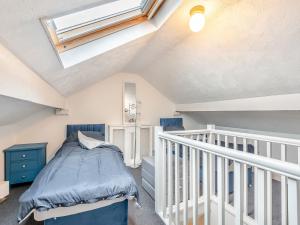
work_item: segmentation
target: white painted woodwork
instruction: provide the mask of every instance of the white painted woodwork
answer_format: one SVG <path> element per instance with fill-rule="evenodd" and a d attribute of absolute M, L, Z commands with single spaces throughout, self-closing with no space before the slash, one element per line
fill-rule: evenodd
<path fill-rule="evenodd" d="M 286 182 L 282 190 L 281 197 L 286 203 L 285 209 L 286 215 L 282 215 L 282 220 L 287 221 L 286 225 L 295 224 L 299 222 L 298 214 L 294 213 L 299 210 L 299 191 L 300 169 L 298 164 L 291 163 L 286 161 L 286 157 L 287 143 L 282 143 L 283 139 L 278 138 L 278 142 L 275 141 L 275 137 L 267 138 L 274 143 L 281 144 L 281 160 L 272 159 L 271 141 L 266 142 L 267 152 L 266 156 L 259 155 L 259 140 L 250 138 L 239 133 L 237 136 L 231 136 L 225 131 L 220 131 L 211 129 L 208 133 L 203 131 L 189 133 L 185 131 L 187 138 L 178 136 L 175 132 L 164 132 L 157 135 L 160 140 L 165 140 L 175 148 L 175 155 L 170 156 L 170 148 L 168 148 L 168 160 L 164 161 L 165 167 L 168 166 L 168 181 L 174 169 L 175 171 L 175 187 L 168 186 L 168 213 L 164 217 L 168 224 L 182 224 L 187 225 L 189 220 L 192 221 L 193 225 L 197 225 L 199 216 L 203 209 L 204 225 L 211 225 L 212 222 L 221 225 L 225 224 L 225 213 L 226 215 L 226 223 L 238 225 L 247 224 L 268 225 L 272 225 L 272 174 L 280 174 L 282 181 Z M 248 185 L 245 171 L 249 167 L 254 168 L 254 189 L 255 193 L 254 198 L 255 218 L 253 219 L 246 214 L 247 205 L 244 202 L 249 200 L 244 196 L 247 189 L 243 186 Z M 226 160 L 232 160 L 234 169 L 234 206 L 229 205 L 226 201 L 226 197 L 225 164 Z M 183 146 L 182 170 L 183 176 L 182 203 L 178 203 L 177 195 L 178 177 L 177 165 L 178 148 L 179 144 Z M 234 151 L 228 148 L 229 137 L 233 139 L 234 147 L 237 150 L 237 138 L 241 138 L 243 142 L 244 151 Z M 199 183 L 200 153 L 202 154 L 203 186 L 203 197 L 199 196 Z M 210 180 L 215 170 L 217 171 L 217 194 L 210 193 L 215 191 Z M 247 140 L 248 139 L 254 142 L 254 154 L 246 152 Z M 208 143 L 202 140 L 197 140 L 200 134 L 208 134 Z M 222 134 L 225 140 L 225 148 L 220 146 Z M 214 157 L 217 158 L 216 168 L 209 165 L 214 162 Z M 170 164 L 170 158 L 175 157 L 175 166 Z M 297 144 L 297 140 L 287 139 L 289 143 Z M 173 195 L 170 195 L 170 191 L 175 190 L 175 201 L 173 201 Z M 211 213 L 211 207 L 216 207 L 217 213 Z M 232 220 L 227 218 L 228 213 L 233 215 Z M 192 192 L 190 197 L 188 192 Z"/>
<path fill-rule="evenodd" d="M 193 218 L 193 225 L 198 225 L 198 203 L 199 179 L 199 154 L 198 156 L 199 152 L 197 149 L 192 149 L 192 156 L 193 174 L 193 182 L 192 186 L 193 194 L 193 214 L 192 212 Z"/>
<path fill-rule="evenodd" d="M 168 216 L 169 224 L 172 224 L 173 222 L 173 188 L 173 152 L 173 144 L 171 141 L 167 141 L 167 145 L 168 165 Z"/>
<path fill-rule="evenodd" d="M 162 147 L 164 147 L 161 149 L 162 155 L 162 163 L 163 161 L 162 170 L 162 177 L 163 181 L 162 190 L 162 198 L 163 206 L 162 204 L 163 212 L 163 217 L 166 217 L 167 205 L 167 176 L 167 143 L 164 139 Z M 156 152 L 156 154 L 158 153 L 160 152 Z M 157 172 L 156 174 L 158 174 Z"/>
<path fill-rule="evenodd" d="M 266 178 L 265 171 L 261 169 L 258 169 L 257 174 L 257 188 L 258 192 L 257 194 L 259 201 L 255 206 L 256 208 L 257 206 L 257 224 L 260 225 L 266 225 L 267 223 L 267 210 L 266 191 Z"/>
<path fill-rule="evenodd" d="M 229 202 L 229 168 L 228 170 L 229 161 L 226 157 L 225 159 L 225 178 L 224 176 L 225 182 L 225 189 L 224 193 L 225 197 L 225 203 L 228 204 Z M 228 148 L 228 136 L 225 136 L 225 147 Z"/>
<path fill-rule="evenodd" d="M 175 143 L 175 225 L 180 225 L 180 181 L 179 166 L 179 144 Z"/>
<path fill-rule="evenodd" d="M 183 146 L 183 225 L 188 225 L 188 217 L 189 219 L 188 212 L 188 201 L 189 197 L 188 195 L 189 191 L 188 186 L 189 188 L 188 182 L 189 184 L 188 173 L 188 163 L 189 165 L 188 156 L 188 148 L 185 146 Z"/>
<path fill-rule="evenodd" d="M 225 192 L 224 185 L 225 185 L 224 178 L 224 158 L 220 157 L 217 157 L 217 188 L 218 206 L 218 225 L 224 225 L 225 223 L 225 199 L 224 194 L 225 196 L 224 190 Z"/>
<path fill-rule="evenodd" d="M 124 155 L 124 161 L 127 166 L 133 167 L 137 167 L 141 165 L 142 157 L 145 156 L 151 156 L 153 148 L 153 126 L 147 125 L 136 125 L 138 126 L 130 125 L 113 125 L 109 126 L 109 130 L 110 128 L 109 135 L 109 142 L 114 144 L 118 146 L 123 151 Z M 147 136 L 141 135 L 143 130 L 147 130 Z M 115 132 L 120 132 L 123 134 L 117 136 Z M 135 152 L 135 157 L 134 155 Z"/>
<path fill-rule="evenodd" d="M 159 190 L 163 190 L 163 186 L 165 182 L 165 176 L 164 172 L 165 163 L 163 155 L 164 155 L 163 152 L 165 148 L 163 143 L 165 142 L 161 139 L 159 139 L 159 133 L 162 133 L 163 131 L 162 127 L 158 126 L 154 126 L 154 152 L 159 152 L 162 154 L 154 154 L 155 160 L 155 168 L 160 171 L 162 171 L 162 173 L 155 173 L 155 183 Z M 156 198 L 155 205 L 155 211 L 158 212 L 162 212 L 163 210 L 163 192 L 161 191 L 155 191 L 155 200 Z"/>
<path fill-rule="evenodd" d="M 267 205 L 267 225 L 272 225 L 272 201 L 273 203 L 272 194 L 273 189 L 272 180 L 272 173 L 269 171 L 267 171 Z M 267 142 L 267 157 L 270 158 L 272 157 L 272 153 L 271 144 L 270 142 Z M 259 212 L 256 212 L 256 216 L 257 214 Z M 259 199 L 258 196 L 257 199 Z"/>
<path fill-rule="evenodd" d="M 243 168 L 244 176 L 243 174 L 244 182 L 244 191 L 243 189 L 244 199 L 243 201 L 244 205 L 244 210 L 245 218 L 248 214 L 248 168 L 247 164 L 244 164 L 244 170 Z M 247 149 L 247 139 L 245 138 L 243 138 L 243 150 L 244 152 L 248 152 Z"/>
<path fill-rule="evenodd" d="M 282 217 L 281 225 L 287 225 L 288 221 L 287 220 L 287 177 L 283 175 L 281 177 L 281 219 Z M 281 159 L 282 161 L 286 161 L 287 156 L 286 145 L 282 144 L 281 147 Z"/>
<path fill-rule="evenodd" d="M 237 225 L 243 225 L 243 219 L 244 215 L 243 210 L 243 187 L 244 183 L 243 178 L 243 166 L 242 164 L 238 162 L 234 162 L 234 206 L 235 216 L 235 220 L 234 224 Z"/>
<path fill-rule="evenodd" d="M 300 225 L 300 194 L 299 181 L 292 179 L 288 179 L 288 220 L 288 224 L 291 225 Z"/>
<path fill-rule="evenodd" d="M 211 197 L 210 190 L 210 168 L 209 164 L 210 160 L 209 161 L 210 156 L 209 153 L 205 152 L 203 152 L 203 189 L 204 207 L 204 225 L 210 225 L 210 195 Z"/>

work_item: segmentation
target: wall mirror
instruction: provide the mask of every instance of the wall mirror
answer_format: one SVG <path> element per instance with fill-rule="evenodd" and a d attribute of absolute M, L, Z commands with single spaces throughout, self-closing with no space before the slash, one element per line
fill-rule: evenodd
<path fill-rule="evenodd" d="M 137 108 L 136 89 L 136 84 L 131 82 L 126 82 L 124 83 L 123 92 L 123 123 L 126 124 L 135 123 L 137 119 Z"/>

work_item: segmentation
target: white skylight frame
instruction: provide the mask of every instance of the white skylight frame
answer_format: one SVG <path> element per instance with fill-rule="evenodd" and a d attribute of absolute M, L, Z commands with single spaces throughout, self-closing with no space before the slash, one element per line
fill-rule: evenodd
<path fill-rule="evenodd" d="M 81 26 L 86 25 L 110 18 L 118 15 L 127 13 L 135 11 L 142 15 L 142 4 L 145 0 L 120 0 L 101 5 L 88 9 L 58 17 L 52 19 L 58 34 Z M 101 15 L 101 17 L 98 16 Z"/>
<path fill-rule="evenodd" d="M 45 18 L 41 19 L 42 23 L 63 67 L 67 68 L 89 59 L 148 34 L 157 31 L 183 0 L 120 0 L 105 4 L 88 9 L 53 18 Z M 110 8 L 110 13 L 100 14 L 99 11 Z M 119 7 L 111 9 L 114 5 Z M 76 23 L 74 21 L 75 17 L 77 17 Z"/>

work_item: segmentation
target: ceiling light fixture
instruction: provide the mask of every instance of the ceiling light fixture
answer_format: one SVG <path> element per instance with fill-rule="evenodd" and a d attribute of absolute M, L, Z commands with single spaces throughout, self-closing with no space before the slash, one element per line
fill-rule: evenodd
<path fill-rule="evenodd" d="M 194 6 L 190 11 L 190 13 L 191 19 L 190 17 L 189 25 L 190 29 L 194 32 L 198 32 L 202 30 L 205 24 L 205 14 L 204 16 L 205 11 L 205 7 L 201 5 L 196 5 L 198 6 Z"/>

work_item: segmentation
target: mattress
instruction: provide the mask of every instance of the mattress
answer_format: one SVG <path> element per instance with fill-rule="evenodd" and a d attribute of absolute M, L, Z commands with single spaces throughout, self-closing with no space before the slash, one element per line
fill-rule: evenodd
<path fill-rule="evenodd" d="M 80 213 L 89 211 L 104 207 L 126 200 L 127 199 L 123 197 L 111 200 L 105 200 L 93 203 L 87 204 L 81 204 L 73 206 L 67 207 L 60 207 L 52 209 L 45 211 L 34 211 L 34 219 L 37 221 L 43 221 L 48 219 L 61 217 L 73 215 Z"/>
<path fill-rule="evenodd" d="M 138 190 L 136 184 L 132 175 L 123 162 L 122 152 L 115 146 L 105 146 L 91 150 L 86 150 L 80 147 L 79 142 L 66 142 L 56 154 L 54 158 L 47 164 L 39 174 L 29 189 L 23 193 L 19 200 L 20 206 L 18 216 L 18 221 L 21 221 L 34 211 L 45 212 L 49 212 L 61 207 L 65 208 L 79 206 L 83 204 L 90 205 L 106 200 L 110 200 L 122 197 L 129 199 L 134 198 L 138 200 Z"/>

